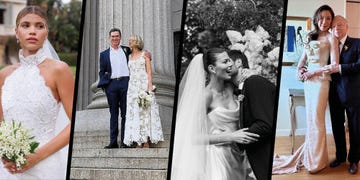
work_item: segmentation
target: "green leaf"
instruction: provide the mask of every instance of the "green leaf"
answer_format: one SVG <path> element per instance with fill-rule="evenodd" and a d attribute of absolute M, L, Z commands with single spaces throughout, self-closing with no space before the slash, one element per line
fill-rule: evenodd
<path fill-rule="evenodd" d="M 38 147 L 40 143 L 36 142 L 31 142 L 30 145 L 30 153 L 34 153 L 36 148 Z"/>

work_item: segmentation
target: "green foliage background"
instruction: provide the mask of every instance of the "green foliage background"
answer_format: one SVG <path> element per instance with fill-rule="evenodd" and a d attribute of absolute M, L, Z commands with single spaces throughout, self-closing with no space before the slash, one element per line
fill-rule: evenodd
<path fill-rule="evenodd" d="M 79 39 L 81 20 L 82 1 L 78 0 L 71 0 L 69 3 L 65 4 L 60 0 L 31 0 L 27 2 L 30 5 L 37 5 L 43 8 L 47 12 L 47 16 L 49 24 L 49 34 L 48 38 L 52 45 L 53 45 L 61 60 L 65 61 L 68 65 L 72 66 L 76 66 L 78 48 L 80 37 Z"/>

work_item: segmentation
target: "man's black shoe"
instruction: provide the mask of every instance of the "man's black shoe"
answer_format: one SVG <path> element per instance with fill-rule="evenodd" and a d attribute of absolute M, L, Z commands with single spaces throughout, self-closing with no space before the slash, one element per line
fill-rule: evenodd
<path fill-rule="evenodd" d="M 108 149 L 119 148 L 118 144 L 112 145 L 108 144 L 110 145 L 108 145 L 103 148 Z"/>

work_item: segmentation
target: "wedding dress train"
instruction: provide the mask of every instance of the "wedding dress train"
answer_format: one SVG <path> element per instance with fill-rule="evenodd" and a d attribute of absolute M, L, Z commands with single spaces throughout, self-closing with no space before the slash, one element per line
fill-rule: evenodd
<path fill-rule="evenodd" d="M 237 143 L 209 144 L 209 134 L 215 134 L 237 130 L 239 127 L 239 107 L 233 110 L 230 110 L 219 107 L 207 114 L 206 112 L 205 89 L 205 82 L 206 80 L 202 57 L 202 54 L 198 54 L 191 61 L 181 81 L 179 89 L 179 98 L 176 117 L 176 124 L 173 149 L 171 173 L 171 180 L 203 180 L 207 179 L 212 180 L 219 180 L 256 179 L 248 160 L 245 150 L 240 149 Z"/>

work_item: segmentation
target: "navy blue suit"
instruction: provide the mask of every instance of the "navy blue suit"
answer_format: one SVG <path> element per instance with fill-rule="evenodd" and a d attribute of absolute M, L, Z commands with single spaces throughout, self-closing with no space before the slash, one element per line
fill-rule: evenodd
<path fill-rule="evenodd" d="M 111 79 L 111 74 L 112 72 L 110 60 L 110 48 L 100 53 L 100 63 L 99 78 L 99 82 L 97 87 L 102 88 L 105 92 L 107 99 L 109 107 L 111 117 L 110 118 L 110 146 L 118 146 L 117 139 L 119 131 L 118 129 L 118 125 L 119 107 L 121 112 L 121 142 L 123 145 L 124 131 L 126 119 L 126 100 L 128 87 L 129 77 L 123 77 L 119 79 Z M 125 46 L 121 46 L 121 49 L 125 52 L 127 63 L 128 61 L 128 57 L 131 52 L 130 48 Z"/>
<path fill-rule="evenodd" d="M 348 118 L 350 148 L 348 156 L 348 161 L 351 163 L 355 163 L 359 161 L 360 157 L 360 39 L 347 37 L 339 58 L 341 67 L 341 73 L 335 73 L 331 74 L 332 80 L 330 84 L 329 99 L 330 110 L 332 125 L 336 148 L 336 159 L 340 161 L 345 161 L 347 156 L 345 132 L 344 126 L 345 118 L 345 111 Z"/>

